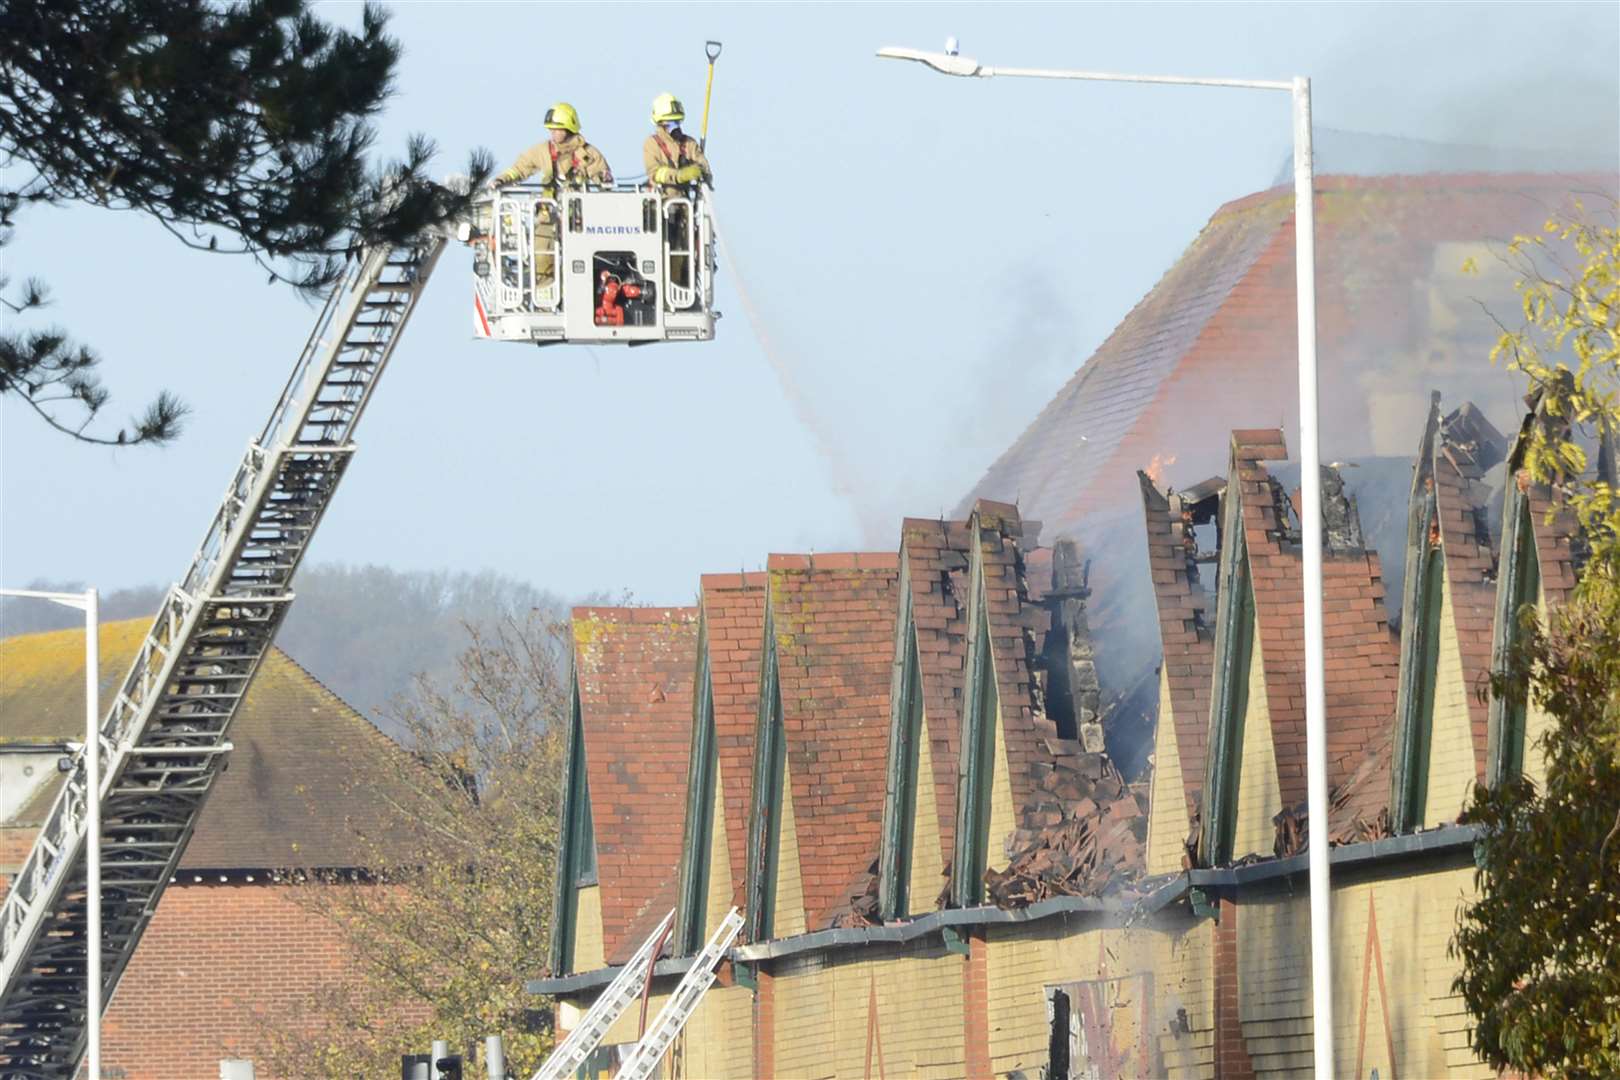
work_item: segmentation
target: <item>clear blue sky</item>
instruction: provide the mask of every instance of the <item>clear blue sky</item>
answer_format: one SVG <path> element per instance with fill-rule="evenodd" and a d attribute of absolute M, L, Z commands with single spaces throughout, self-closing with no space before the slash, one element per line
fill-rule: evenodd
<path fill-rule="evenodd" d="M 536 349 L 471 341 L 466 251 L 448 252 L 359 433 L 360 452 L 310 557 L 418 568 L 497 569 L 567 594 L 628 589 L 643 601 L 688 601 L 700 572 L 759 567 L 768 551 L 892 547 L 899 517 L 947 511 L 1172 262 L 1220 203 L 1272 185 L 1289 151 L 1288 99 L 1280 93 L 953 79 L 871 57 L 885 43 L 938 49 L 950 34 L 983 63 L 1264 78 L 1312 75 L 1318 127 L 1494 146 L 1544 148 L 1563 167 L 1615 167 L 1620 111 L 1620 5 L 1606 4 L 911 6 L 640 5 L 396 4 L 393 29 L 406 50 L 396 96 L 380 122 L 379 150 L 395 153 L 413 130 L 437 139 L 444 173 L 481 145 L 504 165 L 540 135 L 544 107 L 566 98 L 619 174 L 637 173 L 651 96 L 666 88 L 701 110 L 704 39 L 723 40 L 709 139 L 720 212 L 738 264 L 721 267 L 719 341 L 636 350 Z M 114 419 L 172 387 L 196 412 L 172 448 L 109 450 L 71 445 L 10 400 L 0 406 L 0 582 L 79 578 L 106 588 L 170 580 L 182 571 L 250 434 L 260 427 L 308 330 L 314 312 L 244 259 L 192 253 L 140 217 L 69 208 L 28 211 L 5 258 L 12 276 L 41 275 L 56 289 L 55 318 L 103 353 Z M 732 287 L 741 274 L 775 351 L 774 367 Z M 327 4 L 325 17 L 352 23 L 359 6 Z M 1325 136 L 1319 168 L 1331 172 L 1341 164 Z"/>

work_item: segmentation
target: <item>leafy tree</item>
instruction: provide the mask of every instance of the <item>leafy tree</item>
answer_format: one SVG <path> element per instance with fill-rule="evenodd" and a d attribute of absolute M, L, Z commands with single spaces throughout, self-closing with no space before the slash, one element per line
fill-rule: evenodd
<path fill-rule="evenodd" d="M 529 1076 L 550 1049 L 551 1036 L 523 982 L 543 965 L 551 919 L 552 881 L 567 725 L 565 626 L 535 618 L 506 620 L 491 632 L 473 631 L 453 686 L 423 680 L 397 713 L 409 748 L 355 781 L 391 801 L 398 811 L 398 827 L 383 836 L 356 834 L 374 869 L 368 882 L 301 879 L 294 895 L 311 915 L 335 923 L 354 957 L 343 977 L 287 1011 L 262 1016 L 260 1057 L 270 1073 L 288 1078 L 391 1075 L 403 1053 L 425 1052 L 434 1038 L 464 1049 L 497 1032 L 506 1038 L 509 1069 Z"/>
<path fill-rule="evenodd" d="M 191 248 L 248 253 L 278 278 L 310 291 L 327 287 L 341 274 L 345 257 L 371 242 L 405 239 L 464 210 L 468 199 L 423 175 L 434 148 L 423 137 L 410 138 L 404 160 L 373 170 L 366 159 L 375 134 L 371 121 L 390 93 L 400 46 L 386 34 L 383 10 L 367 4 L 357 33 L 335 28 L 308 13 L 305 0 L 257 0 L 221 5 L 202 0 L 7 0 L 0 17 L 0 246 L 11 239 L 20 211 L 33 204 L 77 203 L 150 215 Z M 130 425 L 106 436 L 88 430 L 108 399 L 95 352 L 53 328 L 0 331 L 0 394 L 16 394 L 54 428 L 86 441 L 113 444 L 166 441 L 176 435 L 187 407 L 163 392 Z M 13 290 L 0 278 L 0 302 L 16 317 L 49 303 L 49 288 L 34 278 Z M 473 186 L 481 184 L 491 165 L 481 151 L 468 164 Z"/>
<path fill-rule="evenodd" d="M 1464 968 L 1454 983 L 1474 1019 L 1472 1046 L 1490 1064 L 1556 1080 L 1620 1076 L 1620 572 L 1620 509 L 1612 472 L 1596 471 L 1585 447 L 1611 439 L 1620 426 L 1620 232 L 1611 213 L 1607 222 L 1561 219 L 1548 222 L 1545 236 L 1517 239 L 1508 251 L 1522 275 L 1523 325 L 1504 331 L 1495 354 L 1527 374 L 1538 396 L 1542 422 L 1532 425 L 1525 465 L 1579 520 L 1587 557 L 1575 598 L 1541 625 L 1532 605 L 1516 614 L 1524 631 L 1503 670 L 1492 674 L 1492 693 L 1518 704 L 1533 702 L 1554 721 L 1536 748 L 1546 762 L 1544 785 L 1519 777 L 1475 791 L 1465 817 L 1483 830 L 1477 849 L 1476 898 L 1465 906 L 1452 948 Z"/>

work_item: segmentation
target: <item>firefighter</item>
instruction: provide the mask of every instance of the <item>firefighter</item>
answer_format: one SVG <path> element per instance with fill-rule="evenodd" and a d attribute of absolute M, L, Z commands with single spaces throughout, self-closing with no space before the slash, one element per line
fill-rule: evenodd
<path fill-rule="evenodd" d="M 578 113 L 570 103 L 558 102 L 546 112 L 544 123 L 549 132 L 549 139 L 526 150 L 512 166 L 496 177 L 495 186 L 512 183 L 538 176 L 543 197 L 555 199 L 560 191 L 581 191 L 588 185 L 612 186 L 613 180 L 611 170 L 603 155 L 581 136 Z M 534 233 L 536 286 L 553 279 L 555 258 L 552 253 L 557 235 L 557 221 L 549 207 L 537 210 Z"/>
<path fill-rule="evenodd" d="M 671 93 L 658 94 L 652 104 L 652 120 L 656 130 L 644 141 L 643 156 L 648 179 L 665 198 L 694 195 L 699 183 L 713 183 L 712 171 L 698 141 L 682 132 L 679 124 L 684 118 L 684 107 Z M 687 207 L 677 207 L 668 215 L 667 232 L 671 252 L 669 273 L 672 283 L 689 289 L 692 285 L 690 274 L 690 228 Z"/>

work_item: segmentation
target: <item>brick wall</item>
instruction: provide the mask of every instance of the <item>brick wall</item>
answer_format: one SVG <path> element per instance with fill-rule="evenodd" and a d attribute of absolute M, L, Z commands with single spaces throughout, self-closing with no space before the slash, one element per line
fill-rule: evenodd
<path fill-rule="evenodd" d="M 1429 764 L 1423 825 L 1432 826 L 1456 821 L 1476 780 L 1476 751 L 1470 707 L 1471 692 L 1463 670 L 1450 579 L 1442 581 L 1441 617 L 1435 631 L 1439 636 L 1430 737 Z"/>
<path fill-rule="evenodd" d="M 312 989 L 345 968 L 344 947 L 335 930 L 293 903 L 286 887 L 260 883 L 245 884 L 174 884 L 168 889 L 110 1005 L 104 1021 L 103 1075 L 128 1080 L 216 1080 L 221 1058 L 251 1058 L 255 1036 L 252 1015 L 267 1011 L 273 1014 L 304 1000 Z"/>
<path fill-rule="evenodd" d="M 1046 987 L 1064 983 L 1115 980 L 1103 1001 L 1108 1015 L 1105 1047 L 1092 1047 L 1094 1066 L 1114 1055 L 1136 1063 L 1146 1053 L 1150 1075 L 1203 1080 L 1211 1075 L 1214 1038 L 1210 954 L 1212 924 L 1207 920 L 1169 918 L 1159 927 L 1124 927 L 1100 923 L 1094 916 L 1078 915 L 1025 925 L 989 926 L 985 971 L 985 1032 L 990 1060 L 984 1075 L 1037 1077 L 1048 1062 L 1050 1032 L 1046 1004 Z M 1078 1057 L 1071 1065 L 1078 1074 L 1084 1062 Z"/>
<path fill-rule="evenodd" d="M 1214 1009 L 1215 1039 L 1215 1075 L 1223 1080 L 1249 1080 L 1255 1076 L 1255 1070 L 1246 1046 L 1241 1021 L 1241 983 L 1239 970 L 1238 905 L 1229 899 L 1219 900 L 1219 920 L 1213 931 Z"/>
<path fill-rule="evenodd" d="M 1184 793 L 1186 789 L 1167 670 L 1161 666 L 1159 718 L 1156 731 L 1147 841 L 1147 870 L 1149 874 L 1174 873 L 1182 869 L 1185 842 L 1192 828 Z M 1203 780 L 1199 776 L 1192 781 L 1201 789 Z"/>

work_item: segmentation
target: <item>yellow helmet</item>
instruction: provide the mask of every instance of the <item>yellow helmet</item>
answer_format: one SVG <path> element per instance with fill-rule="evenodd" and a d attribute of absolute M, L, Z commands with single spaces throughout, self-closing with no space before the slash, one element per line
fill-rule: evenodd
<path fill-rule="evenodd" d="M 544 122 L 545 128 L 566 130 L 574 134 L 580 134 L 580 124 L 577 112 L 571 104 L 564 102 L 558 102 L 546 111 Z"/>
<path fill-rule="evenodd" d="M 669 121 L 679 121 L 684 119 L 684 109 L 680 101 L 671 94 L 666 92 L 659 95 L 653 100 L 651 120 L 655 123 L 661 123 Z"/>

